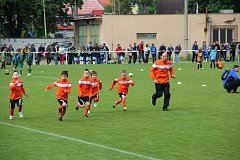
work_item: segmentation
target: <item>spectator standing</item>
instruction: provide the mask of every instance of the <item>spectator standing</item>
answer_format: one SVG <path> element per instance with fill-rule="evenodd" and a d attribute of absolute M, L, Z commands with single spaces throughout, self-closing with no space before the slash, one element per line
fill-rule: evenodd
<path fill-rule="evenodd" d="M 178 63 L 179 63 L 179 54 L 181 50 L 181 46 L 179 43 L 175 48 L 174 54 L 175 58 L 175 62 Z"/>
<path fill-rule="evenodd" d="M 152 42 L 151 48 L 150 46 L 150 50 L 152 57 L 153 64 L 156 60 L 156 58 L 157 50 L 154 44 Z"/>
<path fill-rule="evenodd" d="M 9 44 L 9 46 L 7 50 L 8 54 L 8 64 L 11 65 L 12 59 L 14 53 L 14 49 L 11 44 L 10 46 Z"/>
<path fill-rule="evenodd" d="M 139 63 L 145 62 L 144 61 L 144 43 L 145 42 L 141 41 L 138 46 L 139 56 L 138 54 L 138 59 Z"/>
<path fill-rule="evenodd" d="M 234 39 L 233 39 L 231 44 L 230 45 L 230 61 L 234 62 L 235 60 L 236 44 Z"/>
<path fill-rule="evenodd" d="M 103 43 L 102 50 L 104 52 L 100 52 L 100 63 L 103 64 L 104 62 L 107 63 L 109 62 L 106 62 L 111 60 L 111 54 L 109 53 L 109 49 L 105 43 Z"/>
<path fill-rule="evenodd" d="M 132 57 L 133 55 L 133 63 L 135 64 L 137 60 L 137 57 L 138 47 L 136 43 L 134 43 L 133 48 Z"/>
<path fill-rule="evenodd" d="M 211 50 L 210 56 L 210 60 L 211 64 L 210 62 L 210 67 L 211 69 L 213 64 L 215 69 L 216 68 L 216 64 L 215 64 L 217 56 L 217 47 L 216 45 L 214 50 Z"/>
<path fill-rule="evenodd" d="M 161 43 L 163 44 L 159 47 L 158 60 L 162 59 L 161 58 L 163 53 L 166 51 L 166 47 L 164 43 Z"/>
<path fill-rule="evenodd" d="M 64 59 L 65 53 L 65 49 L 62 44 L 59 49 L 59 50 L 60 64 L 63 65 L 64 65 Z"/>
<path fill-rule="evenodd" d="M 133 48 L 131 44 L 130 43 L 128 48 L 127 48 L 129 59 L 128 64 L 131 64 L 132 62 L 132 54 Z"/>
<path fill-rule="evenodd" d="M 117 55 L 118 63 L 119 64 L 121 64 L 123 60 L 122 50 L 123 50 L 120 44 L 118 44 L 116 49 L 115 50 Z"/>
<path fill-rule="evenodd" d="M 145 49 L 144 47 L 145 58 L 144 63 L 148 63 L 150 51 L 150 48 L 149 44 L 146 44 Z"/>
<path fill-rule="evenodd" d="M 39 48 L 38 49 L 37 57 L 35 58 L 37 58 L 36 63 L 36 65 L 40 65 L 40 64 L 42 57 L 43 52 L 45 52 L 45 49 L 42 44 L 41 44 Z"/>
<path fill-rule="evenodd" d="M 51 65 L 52 52 L 51 54 L 52 50 L 52 49 L 51 45 L 48 45 L 46 49 L 46 53 L 47 63 L 49 65 Z"/>
<path fill-rule="evenodd" d="M 173 53 L 174 49 L 171 44 L 170 45 L 167 50 L 168 58 L 171 62 L 172 51 Z"/>
<path fill-rule="evenodd" d="M 207 62 L 208 57 L 209 57 L 207 48 L 206 41 L 203 41 L 202 46 L 202 51 L 203 49 L 202 54 L 202 56 L 204 61 Z"/>
<path fill-rule="evenodd" d="M 196 40 L 192 46 L 192 54 L 193 52 L 192 57 L 192 62 L 196 61 L 197 63 L 197 58 L 196 57 L 198 50 L 198 45 Z"/>

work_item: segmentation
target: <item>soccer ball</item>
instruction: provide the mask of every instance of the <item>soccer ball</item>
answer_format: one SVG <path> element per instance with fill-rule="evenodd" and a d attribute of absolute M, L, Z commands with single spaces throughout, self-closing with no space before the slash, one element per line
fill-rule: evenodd
<path fill-rule="evenodd" d="M 133 73 L 130 73 L 128 74 L 130 78 L 131 77 L 133 76 Z"/>
<path fill-rule="evenodd" d="M 7 70 L 5 70 L 5 75 L 9 75 L 9 71 Z"/>

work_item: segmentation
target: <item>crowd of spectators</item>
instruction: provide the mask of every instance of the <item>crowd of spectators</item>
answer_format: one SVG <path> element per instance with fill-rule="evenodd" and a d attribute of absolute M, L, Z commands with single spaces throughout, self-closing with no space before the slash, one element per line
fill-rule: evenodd
<path fill-rule="evenodd" d="M 6 44 L 0 46 L 1 60 L 4 64 L 8 65 L 12 64 L 14 60 L 14 56 L 17 50 L 24 55 L 22 57 L 26 57 L 25 55 L 29 53 L 35 53 L 35 64 L 40 65 L 42 61 L 42 58 L 46 58 L 46 62 L 48 65 L 55 64 L 55 65 L 60 64 L 62 65 L 66 63 L 71 64 L 90 64 L 88 63 L 96 64 L 117 63 L 121 64 L 124 63 L 135 64 L 136 62 L 141 63 L 149 63 L 149 58 L 151 58 L 153 64 L 157 59 L 161 59 L 163 53 L 167 51 L 168 58 L 170 61 L 173 56 L 174 58 L 174 62 L 177 63 L 179 62 L 179 55 L 182 49 L 181 44 L 177 44 L 174 48 L 171 43 L 167 46 L 163 43 L 157 48 L 154 43 L 150 44 L 145 44 L 142 40 L 139 44 L 135 43 L 133 45 L 131 44 L 125 49 L 121 47 L 121 44 L 118 44 L 114 50 L 115 51 L 110 51 L 108 47 L 105 43 L 100 44 L 89 42 L 86 47 L 80 48 L 82 49 L 77 49 L 74 44 L 70 44 L 67 48 L 62 45 L 56 44 L 45 46 L 41 44 L 37 50 L 33 44 L 29 46 L 27 44 L 24 48 L 15 50 L 11 45 L 7 46 Z M 205 40 L 199 46 L 196 40 L 192 46 L 192 62 L 197 62 L 197 53 L 200 48 L 203 52 L 203 61 L 207 62 L 212 51 L 217 49 L 217 55 L 216 59 L 219 59 L 225 61 L 235 61 L 235 54 L 238 49 L 238 56 L 240 56 L 240 45 L 233 40 L 231 44 L 225 43 L 219 44 L 217 41 L 207 47 Z M 115 62 L 113 59 L 115 56 L 117 59 Z M 230 55 L 228 60 L 227 55 Z M 4 65 L 1 66 L 4 68 Z"/>

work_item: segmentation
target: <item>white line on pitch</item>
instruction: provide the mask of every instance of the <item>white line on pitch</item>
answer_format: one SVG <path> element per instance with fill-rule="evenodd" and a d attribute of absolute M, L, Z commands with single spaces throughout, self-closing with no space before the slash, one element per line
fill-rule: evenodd
<path fill-rule="evenodd" d="M 10 126 L 17 128 L 19 128 L 24 129 L 29 131 L 38 133 L 48 135 L 59 138 L 67 139 L 72 141 L 81 143 L 94 146 L 101 148 L 102 148 L 118 152 L 134 156 L 139 157 L 144 159 L 153 160 L 159 160 L 159 159 L 147 156 L 140 154 L 135 153 L 126 151 L 119 149 L 95 143 L 86 141 L 79 139 L 69 137 L 47 132 L 46 131 L 42 131 L 26 127 L 12 124 L 3 122 L 0 122 L 0 124 Z"/>

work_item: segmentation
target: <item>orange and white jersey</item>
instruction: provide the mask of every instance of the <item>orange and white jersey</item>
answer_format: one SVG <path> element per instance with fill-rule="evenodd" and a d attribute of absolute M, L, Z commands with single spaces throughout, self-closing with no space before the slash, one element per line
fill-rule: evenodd
<path fill-rule="evenodd" d="M 26 94 L 26 92 L 23 86 L 23 81 L 22 81 L 18 79 L 12 79 L 10 83 L 10 91 L 11 89 L 10 95 L 10 99 L 12 100 L 16 100 L 22 98 L 22 93 L 25 94 Z"/>
<path fill-rule="evenodd" d="M 88 77 L 82 77 L 78 82 L 78 87 L 77 85 L 78 91 L 78 96 L 81 97 L 88 97 L 90 96 L 91 86 L 91 79 Z"/>
<path fill-rule="evenodd" d="M 169 82 L 169 79 L 168 72 L 169 70 L 172 77 L 174 74 L 174 70 L 172 66 L 172 62 L 168 60 L 165 62 L 164 62 L 161 60 L 157 60 L 152 66 L 150 70 L 150 75 L 152 79 L 153 80 L 157 80 L 159 84 L 161 84 Z"/>
<path fill-rule="evenodd" d="M 96 79 L 91 78 L 91 88 L 90 97 L 95 96 L 93 95 L 99 94 L 99 90 L 103 89 L 102 88 L 102 81 L 101 83 L 100 79 L 96 78 Z"/>
<path fill-rule="evenodd" d="M 69 80 L 65 80 L 65 81 L 58 79 L 60 80 L 58 80 L 54 83 L 47 86 L 46 89 L 48 90 L 56 86 L 57 88 L 57 93 L 56 95 L 57 99 L 69 100 L 68 99 L 68 95 L 72 90 L 71 84 Z"/>
<path fill-rule="evenodd" d="M 111 87 L 110 85 L 110 90 L 112 90 L 112 89 L 117 82 L 118 84 L 118 93 L 122 93 L 121 92 L 125 94 L 126 96 L 128 93 L 128 91 L 129 85 L 134 86 L 135 84 L 132 80 L 127 77 L 124 78 L 120 77 L 118 78 L 113 81 Z"/>

